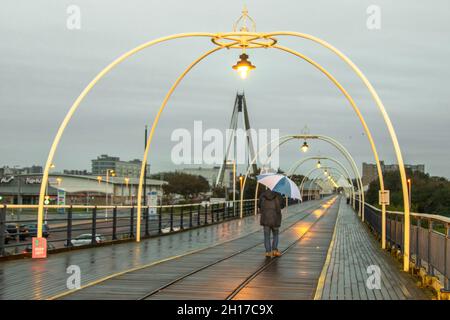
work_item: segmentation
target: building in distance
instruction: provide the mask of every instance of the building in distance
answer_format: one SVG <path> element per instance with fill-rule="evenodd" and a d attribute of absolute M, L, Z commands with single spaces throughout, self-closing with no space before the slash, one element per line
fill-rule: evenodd
<path fill-rule="evenodd" d="M 107 170 L 114 170 L 116 177 L 124 177 L 135 178 L 139 177 L 142 163 L 140 159 L 136 159 L 129 161 L 123 161 L 118 157 L 114 157 L 104 154 L 92 160 L 92 175 L 102 176 L 106 175 Z M 147 174 L 151 173 L 150 172 L 150 167 L 151 166 L 147 165 Z"/>
<path fill-rule="evenodd" d="M 0 176 L 14 175 L 23 174 L 42 174 L 43 172 L 43 166 L 33 165 L 29 167 L 25 167 L 13 166 L 15 167 L 3 166 L 0 170 Z"/>
<path fill-rule="evenodd" d="M 362 167 L 362 181 L 364 186 L 369 185 L 373 181 L 378 179 L 377 167 L 376 164 L 372 164 L 363 162 Z M 384 161 L 380 161 L 381 167 L 383 173 L 388 172 L 398 171 L 399 169 L 398 164 L 385 164 Z M 418 172 L 425 173 L 425 164 L 415 164 L 417 165 L 409 164 L 405 164 L 405 169 L 409 169 L 413 172 Z"/>

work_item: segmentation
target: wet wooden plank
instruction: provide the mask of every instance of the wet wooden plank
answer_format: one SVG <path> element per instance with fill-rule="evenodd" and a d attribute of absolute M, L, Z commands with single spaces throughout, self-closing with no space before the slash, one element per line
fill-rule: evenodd
<path fill-rule="evenodd" d="M 363 299 L 373 300 L 412 299 L 428 299 L 429 295 L 416 286 L 414 280 L 407 274 L 402 272 L 398 263 L 384 251 L 381 250 L 379 244 L 359 219 L 348 204 L 341 204 L 337 225 L 334 245 L 332 250 L 330 262 L 326 275 L 324 287 L 322 291 L 322 299 L 352 299 L 356 300 Z M 381 271 L 381 289 L 370 289 L 365 285 L 369 275 L 366 269 L 372 265 L 378 266 Z"/>
<path fill-rule="evenodd" d="M 263 236 L 260 225 L 257 232 L 218 246 L 143 269 L 125 274 L 73 293 L 62 299 L 95 299 L 100 295 L 104 298 L 117 299 L 115 298 L 137 299 L 148 293 L 158 289 L 163 285 L 171 282 L 186 274 L 238 252 L 250 248 L 248 251 L 241 253 L 235 257 L 192 275 L 188 278 L 177 283 L 152 297 L 152 299 L 181 299 L 184 293 L 184 299 L 224 299 L 232 289 L 238 285 L 249 273 L 258 268 L 266 262 L 263 245 Z M 286 217 L 283 221 L 282 230 L 288 229 L 291 225 L 304 218 L 303 224 L 310 223 L 311 218 L 306 217 L 311 210 L 306 211 Z M 284 241 L 288 243 L 295 240 L 296 232 L 291 232 L 283 237 L 282 246 Z M 141 283 L 135 280 L 140 279 Z"/>
<path fill-rule="evenodd" d="M 183 232 L 157 238 L 145 239 L 139 243 L 133 242 L 73 251 L 50 255 L 47 260 L 35 260 L 29 259 L 1 262 L 0 267 L 0 299 L 44 299 L 67 291 L 66 284 L 67 277 L 66 268 L 71 265 L 77 265 L 81 268 L 82 285 L 116 273 L 145 265 L 164 259 L 170 258 L 187 252 L 191 250 L 208 248 L 210 246 L 255 232 L 261 229 L 258 216 L 251 216 L 240 220 L 234 220 Z M 288 217 L 298 214 L 298 210 L 319 202 L 311 201 L 291 208 Z"/>
<path fill-rule="evenodd" d="M 339 200 L 318 223 L 290 250 L 248 284 L 235 298 L 237 300 L 271 299 L 278 300 L 290 300 L 313 299 L 316 289 L 318 280 L 321 274 L 333 233 L 336 218 L 339 205 Z"/>

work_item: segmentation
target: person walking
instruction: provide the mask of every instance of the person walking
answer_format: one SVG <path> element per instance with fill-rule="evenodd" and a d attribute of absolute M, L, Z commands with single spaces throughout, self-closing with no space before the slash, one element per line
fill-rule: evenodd
<path fill-rule="evenodd" d="M 282 217 L 281 213 L 281 209 L 285 207 L 283 199 L 280 194 L 267 189 L 260 195 L 258 207 L 259 206 L 261 215 L 260 218 L 260 223 L 264 228 L 264 243 L 266 252 L 265 255 L 267 257 L 277 257 L 281 255 L 280 251 L 278 250 L 279 234 L 279 228 L 281 224 Z M 271 234 L 273 239 L 271 240 Z"/>

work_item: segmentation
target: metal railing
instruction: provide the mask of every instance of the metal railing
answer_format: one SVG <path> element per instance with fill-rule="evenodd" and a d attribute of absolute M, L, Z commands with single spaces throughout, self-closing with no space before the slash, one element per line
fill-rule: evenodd
<path fill-rule="evenodd" d="M 114 241 L 134 239 L 136 235 L 136 206 L 129 206 L 46 205 L 45 210 L 43 236 L 47 238 L 48 251 L 81 246 L 91 246 Z M 141 226 L 141 237 L 146 238 L 180 231 L 238 218 L 240 214 L 240 201 L 227 201 L 225 202 L 178 205 L 148 206 L 143 208 Z M 17 255 L 31 252 L 31 239 L 36 236 L 37 225 L 37 205 L 0 205 L 0 256 Z M 243 200 L 243 217 L 254 214 L 255 199 Z"/>
<path fill-rule="evenodd" d="M 450 218 L 439 215 L 416 213 L 411 213 L 410 248 L 410 261 L 418 268 L 424 268 L 429 275 L 438 277 L 443 285 L 445 291 L 450 290 L 449 275 L 450 277 Z M 403 251 L 404 244 L 403 239 L 403 212 L 393 211 L 386 211 L 386 240 L 390 247 Z M 365 203 L 365 221 L 373 231 L 379 236 L 381 236 L 381 210 L 373 206 Z M 361 205 L 358 200 L 357 206 Z"/>

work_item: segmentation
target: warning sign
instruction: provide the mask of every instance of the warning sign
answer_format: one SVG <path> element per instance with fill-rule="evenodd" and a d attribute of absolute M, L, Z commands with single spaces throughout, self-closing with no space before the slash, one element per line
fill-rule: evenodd
<path fill-rule="evenodd" d="M 383 193 L 380 189 L 379 194 L 379 205 L 389 205 L 390 203 L 390 194 L 389 190 L 384 190 L 384 192 Z"/>
<path fill-rule="evenodd" d="M 46 258 L 47 256 L 47 242 L 46 238 L 42 238 L 34 237 L 32 239 L 32 256 L 33 260 L 35 258 L 37 259 L 42 258 Z"/>

